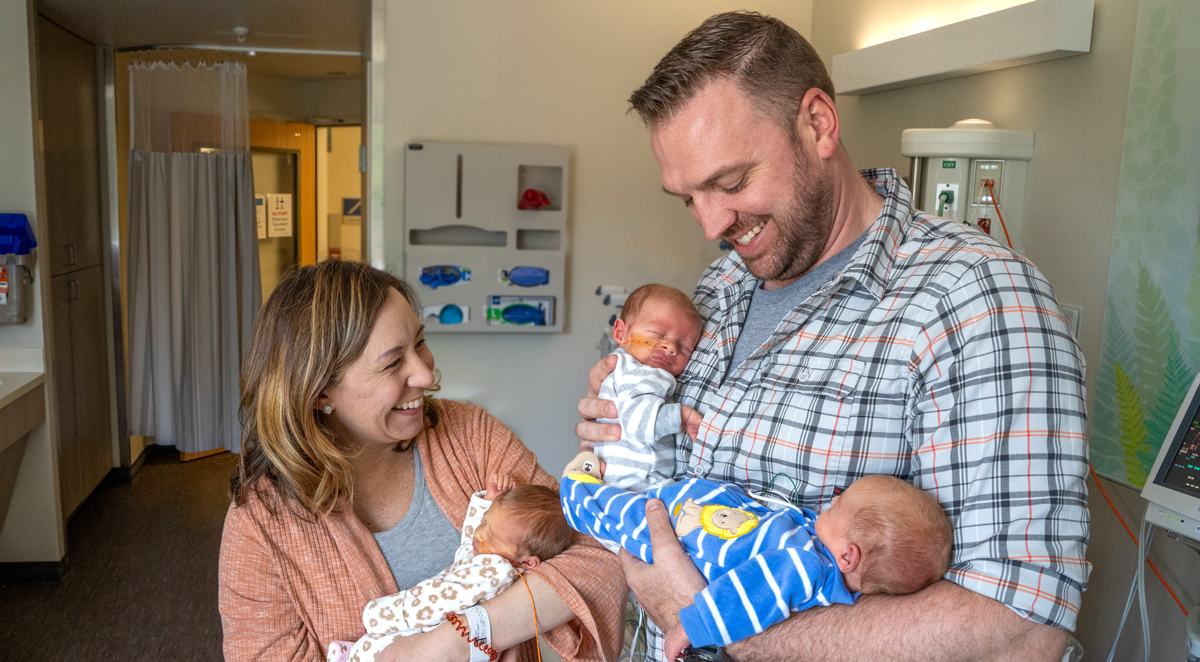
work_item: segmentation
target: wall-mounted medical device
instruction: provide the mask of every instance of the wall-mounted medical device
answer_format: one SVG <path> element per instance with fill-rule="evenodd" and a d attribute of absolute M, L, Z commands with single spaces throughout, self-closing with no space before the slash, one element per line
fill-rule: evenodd
<path fill-rule="evenodd" d="M 1028 162 L 1033 156 L 1034 136 L 1033 132 L 998 129 L 989 121 L 967 118 L 946 129 L 908 129 L 902 132 L 901 153 L 912 159 L 910 174 L 915 206 L 925 212 L 975 226 L 993 236 L 1002 244 L 1011 244 L 1018 253 L 1023 252 L 1020 241 L 1025 195 L 1025 185 Z"/>
<path fill-rule="evenodd" d="M 563 326 L 570 165 L 568 148 L 440 142 L 411 142 L 405 150 L 404 277 L 415 285 L 428 314 L 423 319 L 428 332 L 562 332 Z"/>

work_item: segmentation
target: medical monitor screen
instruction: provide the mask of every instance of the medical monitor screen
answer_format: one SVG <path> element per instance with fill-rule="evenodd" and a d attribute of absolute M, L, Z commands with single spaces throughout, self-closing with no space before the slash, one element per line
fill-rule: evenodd
<path fill-rule="evenodd" d="M 1196 416 L 1191 422 L 1184 433 L 1177 450 L 1164 472 L 1160 469 L 1161 479 L 1156 482 L 1196 497 L 1200 497 L 1200 416 Z M 1164 457 L 1164 464 L 1168 460 Z"/>

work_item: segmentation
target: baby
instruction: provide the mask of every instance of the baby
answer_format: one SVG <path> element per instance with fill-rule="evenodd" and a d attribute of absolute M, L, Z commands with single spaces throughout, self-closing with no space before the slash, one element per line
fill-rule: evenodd
<path fill-rule="evenodd" d="M 671 481 L 674 473 L 675 447 L 673 436 L 658 444 L 660 439 L 682 431 L 686 417 L 693 437 L 700 417 L 693 409 L 664 402 L 675 392 L 676 378 L 684 369 L 698 341 L 702 328 L 700 315 L 688 297 L 677 289 L 652 283 L 638 288 L 629 295 L 613 328 L 613 336 L 618 345 L 616 368 L 602 383 L 597 397 L 616 402 L 619 419 L 599 419 L 605 423 L 621 423 L 622 440 L 596 445 L 595 453 L 607 464 L 605 477 L 609 485 L 640 492 Z"/>
<path fill-rule="evenodd" d="M 644 508 L 649 499 L 658 498 L 666 505 L 679 540 L 709 583 L 679 615 L 683 631 L 666 632 L 668 651 L 689 646 L 728 645 L 757 633 L 786 618 L 790 612 L 837 603 L 853 604 L 859 593 L 908 594 L 936 582 L 947 571 L 953 535 L 948 517 L 934 498 L 906 482 L 892 476 L 870 475 L 856 481 L 819 514 L 804 508 L 769 509 L 747 496 L 738 486 L 699 479 L 686 480 L 638 494 L 605 485 L 596 455 L 582 453 L 568 466 L 559 490 L 563 508 L 571 527 L 601 539 L 614 541 L 647 563 L 654 562 Z"/>
<path fill-rule="evenodd" d="M 488 478 L 486 491 L 472 495 L 462 529 L 461 544 L 454 556 L 454 563 L 436 575 L 405 591 L 368 602 L 362 619 L 368 633 L 355 643 L 335 641 L 328 646 L 327 657 L 328 662 L 370 662 L 398 637 L 429 631 L 441 624 L 448 613 L 460 611 L 498 595 L 519 577 L 518 570 L 529 570 L 566 549 L 575 537 L 560 508 L 558 495 L 548 487 L 533 485 L 517 486 L 509 475 L 498 475 Z"/>

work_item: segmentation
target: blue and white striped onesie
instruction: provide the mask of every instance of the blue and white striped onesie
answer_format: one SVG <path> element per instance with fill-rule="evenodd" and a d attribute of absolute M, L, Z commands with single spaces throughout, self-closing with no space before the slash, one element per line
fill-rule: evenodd
<path fill-rule="evenodd" d="M 679 615 L 692 646 L 727 645 L 753 635 L 786 618 L 791 612 L 835 603 L 852 604 L 858 596 L 847 591 L 833 556 L 814 534 L 815 513 L 809 509 L 771 511 L 747 496 L 739 487 L 696 478 L 636 493 L 601 484 L 581 473 L 564 477 L 560 486 L 561 501 L 569 524 L 580 532 L 616 542 L 647 563 L 653 563 L 651 541 L 645 518 L 645 504 L 654 497 L 665 503 L 681 543 L 709 583 Z"/>
<path fill-rule="evenodd" d="M 618 419 L 598 419 L 605 423 L 619 423 L 623 429 L 621 441 L 596 444 L 594 453 L 606 463 L 605 480 L 608 485 L 640 492 L 672 481 L 675 465 L 674 435 L 681 429 L 681 405 L 664 402 L 675 392 L 676 380 L 668 371 L 643 364 L 621 347 L 613 353 L 618 357 L 617 367 L 602 383 L 598 398 L 615 401 L 618 411 Z"/>

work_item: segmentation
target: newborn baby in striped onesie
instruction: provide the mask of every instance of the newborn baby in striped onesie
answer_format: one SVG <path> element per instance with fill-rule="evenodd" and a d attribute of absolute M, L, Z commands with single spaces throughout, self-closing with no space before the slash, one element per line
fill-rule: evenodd
<path fill-rule="evenodd" d="M 619 419 L 598 419 L 604 423 L 620 423 L 622 430 L 621 441 L 596 445 L 595 452 L 606 464 L 605 479 L 608 485 L 639 492 L 673 481 L 675 454 L 674 434 L 684 430 L 695 437 L 701 416 L 691 408 L 665 402 L 674 394 L 677 376 L 684 370 L 701 334 L 702 320 L 690 299 L 678 289 L 651 283 L 638 288 L 629 295 L 613 328 L 613 336 L 619 347 L 615 353 L 618 358 L 615 369 L 602 383 L 597 397 L 615 402 Z"/>
<path fill-rule="evenodd" d="M 653 548 L 644 507 L 651 498 L 663 501 L 681 545 L 709 583 L 679 615 L 680 625 L 666 632 L 666 653 L 692 646 L 728 645 L 762 631 L 795 611 L 838 603 L 852 604 L 860 593 L 905 594 L 915 592 L 940 579 L 947 570 L 953 536 L 949 519 L 935 498 L 895 476 L 870 475 L 859 478 L 818 515 L 814 511 L 797 507 L 769 510 L 735 485 L 694 478 L 636 493 L 605 485 L 606 472 L 594 454 L 582 452 L 567 468 L 559 491 L 570 526 L 600 539 L 616 542 L 646 563 L 653 563 Z"/>
<path fill-rule="evenodd" d="M 458 612 L 496 596 L 519 578 L 518 570 L 529 570 L 566 549 L 574 536 L 561 509 L 558 494 L 550 488 L 534 485 L 517 486 L 509 475 L 495 475 L 488 478 L 486 491 L 472 496 L 462 528 L 461 544 L 455 554 L 453 563 L 438 574 L 405 591 L 373 600 L 364 609 L 363 621 L 368 633 L 355 643 L 335 641 L 327 649 L 327 662 L 372 662 L 380 652 L 397 638 L 431 630 L 441 624 L 449 612 Z"/>

